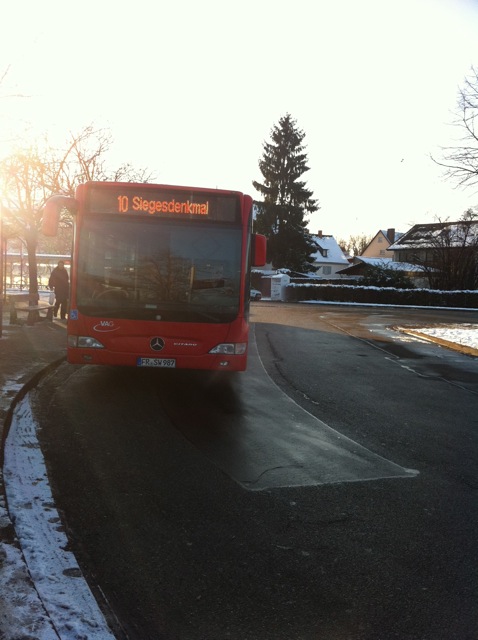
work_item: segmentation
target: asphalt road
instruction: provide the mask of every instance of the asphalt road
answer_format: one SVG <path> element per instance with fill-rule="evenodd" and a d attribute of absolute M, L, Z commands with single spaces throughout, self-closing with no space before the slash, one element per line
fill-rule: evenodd
<path fill-rule="evenodd" d="M 252 321 L 259 356 L 252 352 L 250 370 L 230 381 L 197 372 L 146 371 L 63 365 L 40 385 L 33 404 L 41 426 L 40 436 L 54 492 L 75 552 L 95 593 L 112 608 L 117 638 L 203 640 L 476 640 L 478 636 L 477 454 L 478 360 L 405 337 L 390 328 L 394 325 L 477 321 L 469 314 L 271 304 L 253 304 Z"/>

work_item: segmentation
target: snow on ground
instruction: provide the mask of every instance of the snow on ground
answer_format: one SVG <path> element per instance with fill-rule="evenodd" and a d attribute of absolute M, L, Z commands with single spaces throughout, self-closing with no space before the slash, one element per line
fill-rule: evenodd
<path fill-rule="evenodd" d="M 416 332 L 432 338 L 437 338 L 453 344 L 469 347 L 478 350 L 478 324 L 470 324 L 468 325 L 460 325 L 454 326 L 452 325 L 431 327 L 427 328 L 420 327 L 416 329 Z"/>
<path fill-rule="evenodd" d="M 0 591 L 2 598 L 0 605 L 0 637 L 4 640 L 105 640 L 114 638 L 104 619 L 72 553 L 68 551 L 68 543 L 49 488 L 45 466 L 36 434 L 36 428 L 27 395 L 16 407 L 5 447 L 4 473 L 7 489 L 9 514 L 4 503 L 0 498 L 0 526 L 6 526 L 11 518 L 22 550 L 11 544 L 0 543 Z M 439 325 L 432 327 L 416 327 L 415 335 L 437 339 L 478 350 L 478 324 L 461 325 Z"/>

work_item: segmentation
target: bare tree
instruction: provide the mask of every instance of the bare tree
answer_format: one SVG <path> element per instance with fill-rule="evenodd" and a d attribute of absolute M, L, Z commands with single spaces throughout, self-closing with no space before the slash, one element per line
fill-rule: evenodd
<path fill-rule="evenodd" d="M 338 242 L 338 244 L 344 253 L 354 256 L 357 256 L 362 254 L 364 250 L 372 240 L 372 236 L 360 235 L 350 236 L 348 240 L 340 239 Z"/>
<path fill-rule="evenodd" d="M 0 85 L 4 82 L 9 70 L 9 67 L 8 67 L 1 72 L 0 73 Z"/>
<path fill-rule="evenodd" d="M 16 153 L 0 163 L 0 177 L 3 195 L 3 204 L 4 224 L 8 236 L 21 238 L 27 249 L 29 267 L 30 297 L 30 304 L 36 304 L 38 296 L 36 252 L 38 233 L 41 221 L 41 209 L 50 193 L 45 187 L 46 167 L 36 148 L 30 148 Z"/>
<path fill-rule="evenodd" d="M 27 249 L 29 268 L 29 294 L 30 304 L 36 304 L 39 298 L 38 290 L 36 252 L 45 202 L 53 193 L 73 196 L 78 184 L 90 180 L 117 180 L 147 182 L 153 177 L 146 169 L 135 170 L 130 164 L 125 164 L 114 170 L 107 170 L 105 156 L 112 144 L 111 134 L 107 131 L 88 126 L 77 134 L 71 134 L 65 149 L 53 149 L 46 140 L 41 144 L 18 150 L 0 162 L 0 185 L 3 196 L 3 205 L 4 221 L 9 237 L 20 237 Z M 71 224 L 65 211 L 64 224 Z"/>
<path fill-rule="evenodd" d="M 67 147 L 52 154 L 53 161 L 51 165 L 50 191 L 65 195 L 74 196 L 77 185 L 89 181 L 107 181 L 148 182 L 154 177 L 148 169 L 135 169 L 129 164 L 123 164 L 114 170 L 107 168 L 105 156 L 110 151 L 113 141 L 111 133 L 104 129 L 95 129 L 93 125 L 89 125 L 77 134 L 71 134 Z"/>
<path fill-rule="evenodd" d="M 439 161 L 431 156 L 435 163 L 445 168 L 444 178 L 454 180 L 458 185 L 463 187 L 474 186 L 478 184 L 478 70 L 472 67 L 469 77 L 465 78 L 464 85 L 459 91 L 458 98 L 458 111 L 453 125 L 459 129 L 462 135 L 457 145 L 453 146 L 441 147 L 442 157 Z"/>
<path fill-rule="evenodd" d="M 453 290 L 475 290 L 478 286 L 478 213 L 472 209 L 468 209 L 457 222 L 440 222 L 436 224 L 427 225 L 428 231 L 423 239 L 426 249 L 423 255 L 417 255 L 415 262 L 422 265 L 432 289 Z"/>
<path fill-rule="evenodd" d="M 6 93 L 2 91 L 1 95 L 0 96 L 2 98 L 23 98 L 28 97 L 21 93 Z M 0 85 L 4 84 L 10 70 L 10 65 L 9 65 L 1 71 L 0 72 Z"/>

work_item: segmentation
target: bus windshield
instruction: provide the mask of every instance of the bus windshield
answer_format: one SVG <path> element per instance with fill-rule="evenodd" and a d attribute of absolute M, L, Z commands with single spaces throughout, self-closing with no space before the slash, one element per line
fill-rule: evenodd
<path fill-rule="evenodd" d="M 162 220 L 160 224 L 153 220 L 145 220 L 139 225 L 136 220 L 97 215 L 91 218 L 84 218 L 80 231 L 77 271 L 77 306 L 79 311 L 87 316 L 179 322 L 229 323 L 237 317 L 240 306 L 241 257 L 241 230 L 240 226 Z"/>

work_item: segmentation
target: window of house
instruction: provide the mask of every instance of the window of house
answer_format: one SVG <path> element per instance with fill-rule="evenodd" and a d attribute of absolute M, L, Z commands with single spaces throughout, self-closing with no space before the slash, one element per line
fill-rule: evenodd
<path fill-rule="evenodd" d="M 329 266 L 324 266 L 323 269 L 323 274 L 326 275 L 330 275 L 332 271 L 331 267 Z"/>

